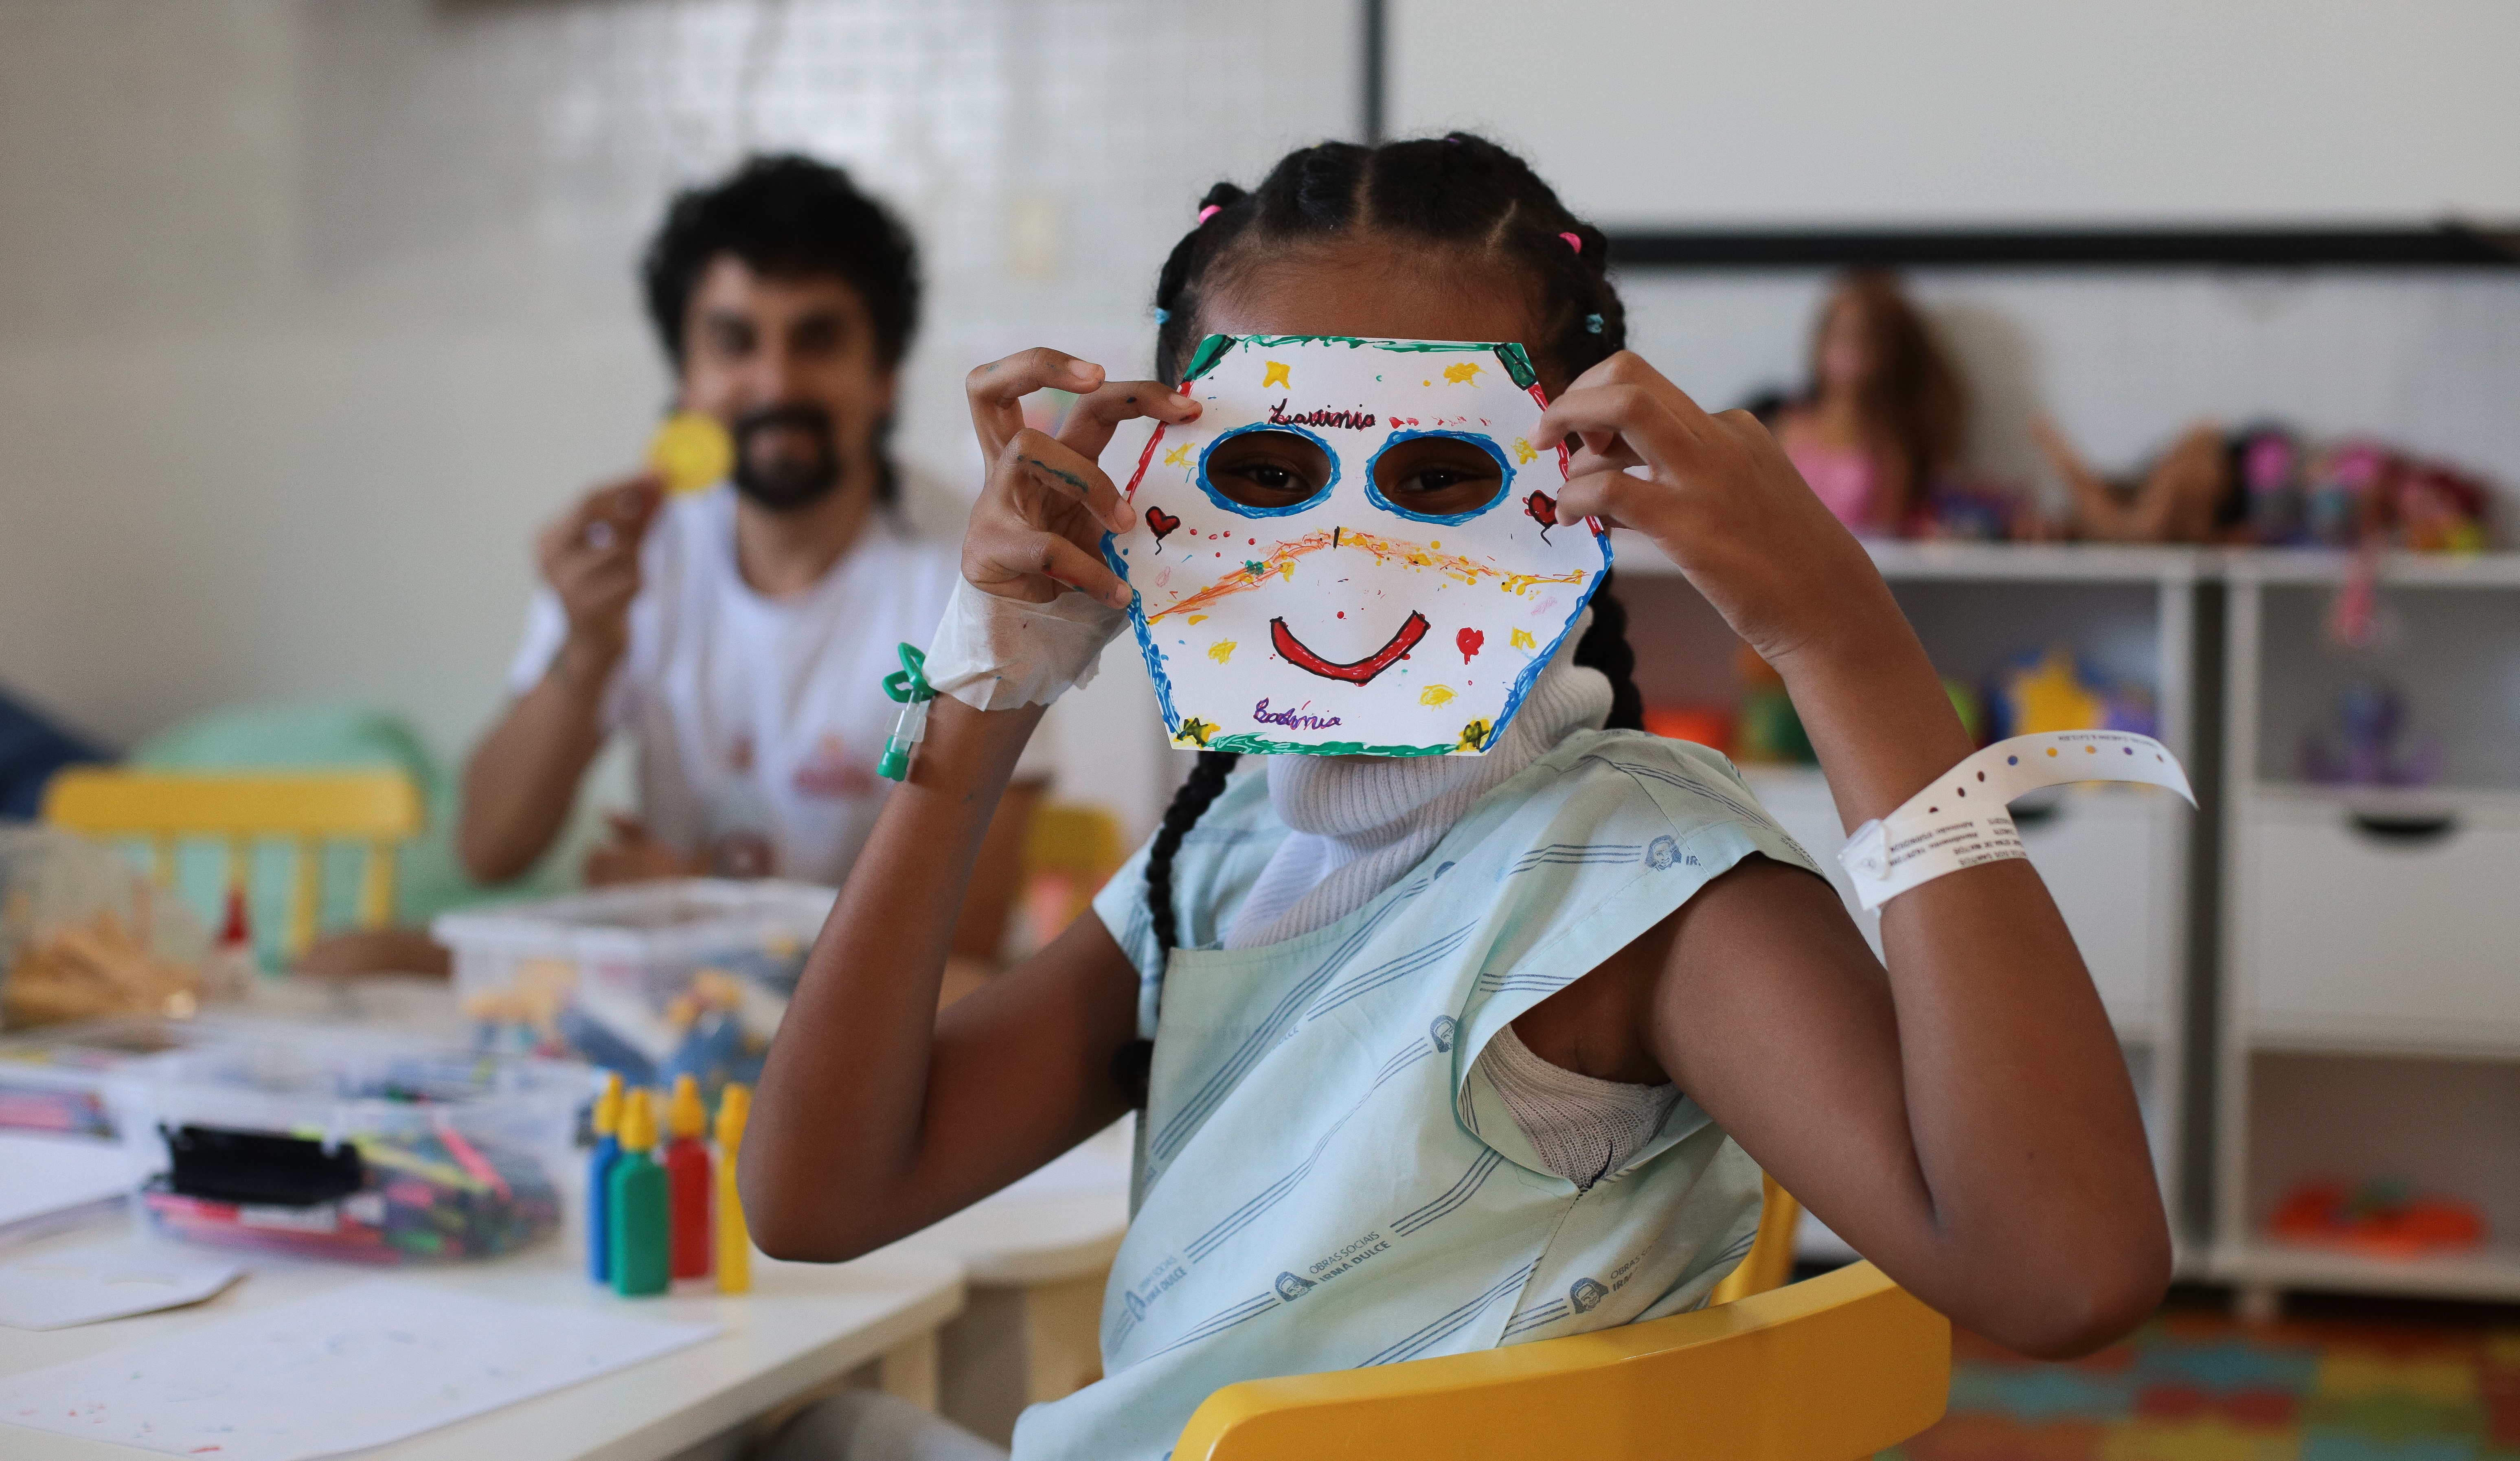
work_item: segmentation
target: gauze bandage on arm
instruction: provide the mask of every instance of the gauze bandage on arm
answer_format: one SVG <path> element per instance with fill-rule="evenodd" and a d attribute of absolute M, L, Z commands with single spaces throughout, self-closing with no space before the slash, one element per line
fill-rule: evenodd
<path fill-rule="evenodd" d="M 1885 818 L 1864 823 L 1837 855 L 1853 880 L 1862 908 L 1872 911 L 1891 898 L 1947 873 L 1985 863 L 2026 857 L 2007 804 L 2034 789 L 2077 781 L 2113 780 L 2149 784 L 2173 790 L 2194 806 L 2194 796 L 2182 767 L 2166 748 L 2149 736 L 2121 731 L 2074 730 L 2017 736 L 1992 745 L 1963 760 Z"/>
<path fill-rule="evenodd" d="M 1052 603 L 1029 603 L 985 593 L 959 578 L 926 656 L 926 676 L 933 688 L 978 710 L 1007 710 L 1029 704 L 1049 704 L 1067 689 L 1090 684 L 1098 671 L 1101 652 L 1129 623 L 1129 616 L 1080 592 L 1063 592 Z"/>

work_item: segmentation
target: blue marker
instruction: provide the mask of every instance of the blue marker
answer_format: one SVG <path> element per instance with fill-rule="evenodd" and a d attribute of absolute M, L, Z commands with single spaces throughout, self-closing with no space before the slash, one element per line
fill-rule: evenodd
<path fill-rule="evenodd" d="M 597 1284 L 611 1282 L 608 1200 L 611 1171 L 620 1154 L 618 1130 L 623 1101 L 623 1080 L 618 1073 L 607 1071 L 592 1113 L 592 1127 L 596 1139 L 590 1162 L 586 1193 L 587 1215 L 587 1247 L 589 1277 Z"/>

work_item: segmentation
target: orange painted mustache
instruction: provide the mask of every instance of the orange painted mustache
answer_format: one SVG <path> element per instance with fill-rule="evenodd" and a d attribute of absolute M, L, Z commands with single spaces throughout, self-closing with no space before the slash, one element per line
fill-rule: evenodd
<path fill-rule="evenodd" d="M 1147 617 L 1148 624 L 1174 614 L 1193 612 L 1224 598 L 1260 587 L 1273 576 L 1290 577 L 1298 559 L 1325 550 L 1354 549 L 1370 553 L 1379 562 L 1399 561 L 1416 567 L 1429 568 L 1473 586 L 1483 579 L 1494 579 L 1506 593 L 1520 594 L 1539 584 L 1581 585 L 1586 575 L 1582 568 L 1545 575 L 1509 573 L 1490 563 L 1461 554 L 1443 553 L 1423 545 L 1342 528 L 1282 542 L 1264 557 L 1237 567 L 1212 584 Z"/>

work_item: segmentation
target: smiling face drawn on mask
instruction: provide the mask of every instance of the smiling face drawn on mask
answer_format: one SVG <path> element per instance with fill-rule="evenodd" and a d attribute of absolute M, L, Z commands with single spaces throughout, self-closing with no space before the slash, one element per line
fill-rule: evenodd
<path fill-rule="evenodd" d="M 1154 430 L 1126 488 L 1138 526 L 1103 540 L 1104 558 L 1135 592 L 1131 618 L 1175 746 L 1270 754 L 1477 755 L 1493 746 L 1609 567 L 1607 535 L 1591 519 L 1563 523 L 1529 507 L 1563 491 L 1567 454 L 1530 440 L 1547 401 L 1519 344 L 1312 336 L 1211 335 L 1195 351 L 1183 387 L 1205 407 L 1196 422 Z"/>

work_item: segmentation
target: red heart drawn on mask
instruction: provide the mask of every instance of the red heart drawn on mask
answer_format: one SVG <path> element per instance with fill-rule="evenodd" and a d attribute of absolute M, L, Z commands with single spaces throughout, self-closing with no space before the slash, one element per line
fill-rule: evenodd
<path fill-rule="evenodd" d="M 1525 510 L 1541 527 L 1545 541 L 1549 529 L 1557 525 L 1556 501 L 1543 492 L 1535 490 L 1528 495 L 1525 504 Z"/>
<path fill-rule="evenodd" d="M 1465 665 L 1482 649 L 1484 642 L 1484 634 L 1477 629 L 1466 627 L 1458 632 L 1457 639 L 1457 645 L 1462 654 Z"/>
<path fill-rule="evenodd" d="M 1174 515 L 1164 512 L 1160 508 L 1151 506 L 1146 511 L 1146 519 L 1158 544 L 1168 535 L 1180 526 L 1181 519 Z"/>

